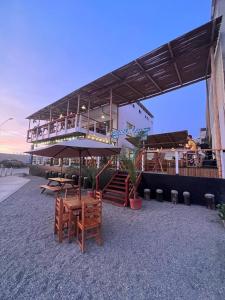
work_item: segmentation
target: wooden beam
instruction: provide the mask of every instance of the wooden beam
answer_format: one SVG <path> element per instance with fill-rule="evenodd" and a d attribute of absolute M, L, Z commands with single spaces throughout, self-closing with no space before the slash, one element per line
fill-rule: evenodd
<path fill-rule="evenodd" d="M 137 94 L 138 94 L 142 97 L 146 96 L 141 92 L 135 88 L 130 85 L 130 84 L 126 82 L 127 81 L 120 78 L 120 77 L 112 72 L 110 73 L 115 79 L 119 80 L 119 83 L 123 85 L 125 85 L 129 88 L 134 92 Z"/>
<path fill-rule="evenodd" d="M 169 48 L 170 55 L 173 60 L 173 64 L 178 78 L 180 85 L 183 85 L 183 81 L 182 81 L 181 77 L 176 61 L 175 62 L 176 57 L 174 55 L 172 48 L 171 43 L 166 44 L 168 45 L 168 50 Z"/>
<path fill-rule="evenodd" d="M 138 65 L 141 70 L 143 75 L 147 77 L 156 88 L 160 91 L 162 91 L 162 90 L 152 77 L 151 75 L 147 73 L 149 71 L 145 70 L 145 69 L 137 59 L 135 61 L 137 65 Z"/>
<path fill-rule="evenodd" d="M 205 76 L 207 76 L 209 67 L 210 66 L 211 52 L 212 45 L 209 50 L 209 51 L 206 67 Z M 216 25 L 215 19 L 214 18 L 213 23 L 211 29 L 211 35 L 210 40 L 211 44 L 213 44 L 214 38 L 215 25 Z"/>

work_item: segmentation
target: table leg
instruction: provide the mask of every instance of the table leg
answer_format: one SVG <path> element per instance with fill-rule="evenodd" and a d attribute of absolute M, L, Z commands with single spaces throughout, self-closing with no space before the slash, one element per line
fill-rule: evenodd
<path fill-rule="evenodd" d="M 71 242 L 72 232 L 72 218 L 73 212 L 70 208 L 69 212 L 69 216 L 68 227 L 68 238 L 69 242 Z"/>

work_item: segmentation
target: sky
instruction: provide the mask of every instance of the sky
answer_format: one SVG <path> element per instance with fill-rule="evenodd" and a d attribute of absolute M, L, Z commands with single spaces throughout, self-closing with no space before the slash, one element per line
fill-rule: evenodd
<path fill-rule="evenodd" d="M 26 143 L 26 133 L 28 126 L 27 116 L 41 108 L 59 99 L 72 91 L 93 80 L 117 68 L 171 40 L 209 21 L 211 12 L 211 0 L 191 0 L 187 1 L 173 0 L 113 0 L 64 0 L 2 0 L 0 6 L 0 124 L 9 118 L 14 118 L 0 126 L 0 152 L 20 153 L 30 148 L 30 145 Z M 205 81 L 144 101 L 143 104 L 154 114 L 154 133 L 157 133 L 187 129 L 194 137 L 198 137 L 200 128 L 205 126 Z"/>

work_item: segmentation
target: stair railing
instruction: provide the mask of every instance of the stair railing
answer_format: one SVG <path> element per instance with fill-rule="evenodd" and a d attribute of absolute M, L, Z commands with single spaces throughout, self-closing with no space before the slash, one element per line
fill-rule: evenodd
<path fill-rule="evenodd" d="M 130 184 L 131 183 L 130 180 L 130 176 L 129 174 L 126 178 L 125 183 L 125 197 L 126 201 L 125 202 L 125 206 L 127 206 L 129 201 Z"/>
<path fill-rule="evenodd" d="M 96 191 L 99 191 L 100 181 L 100 176 L 110 165 L 111 167 L 112 161 L 113 160 L 109 160 L 104 166 L 98 173 L 96 176 Z"/>
<path fill-rule="evenodd" d="M 136 187 L 138 187 L 140 183 L 142 174 L 142 172 L 140 172 L 136 180 L 136 184 L 135 182 Z M 129 192 L 128 199 L 132 197 L 132 194 L 134 194 L 134 186 L 131 182 L 131 186 L 132 186 Z"/>

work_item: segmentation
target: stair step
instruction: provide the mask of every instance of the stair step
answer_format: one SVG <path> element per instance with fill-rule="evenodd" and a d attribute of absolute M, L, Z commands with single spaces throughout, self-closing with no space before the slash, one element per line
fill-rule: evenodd
<path fill-rule="evenodd" d="M 120 182 L 125 182 L 125 179 L 127 178 L 115 177 L 114 176 L 113 180 L 122 181 Z"/>
<path fill-rule="evenodd" d="M 127 177 L 128 174 L 122 174 L 118 173 L 114 176 L 119 177 L 123 177 L 121 178 Z"/>
<path fill-rule="evenodd" d="M 124 185 L 125 187 L 125 181 L 121 181 L 113 180 L 112 183 L 115 184 Z"/>
<path fill-rule="evenodd" d="M 106 188 L 104 191 L 104 193 L 108 192 L 112 192 L 116 194 L 120 194 L 124 195 L 125 193 L 125 191 L 120 191 L 112 189 Z"/>
<path fill-rule="evenodd" d="M 123 186 L 115 185 L 113 181 L 107 188 L 107 189 L 110 188 L 108 189 L 114 188 L 112 189 L 116 188 L 114 189 L 120 189 L 121 191 L 121 189 L 125 191 L 125 185 Z"/>
<path fill-rule="evenodd" d="M 116 206 L 123 207 L 125 206 L 125 201 L 121 202 L 117 200 L 109 199 L 104 199 L 103 197 L 103 201 L 111 204 Z"/>
<path fill-rule="evenodd" d="M 103 197 L 112 196 L 119 199 L 124 199 L 126 197 L 125 193 L 123 194 L 113 192 L 109 191 L 105 191 L 104 193 L 103 191 Z"/>

